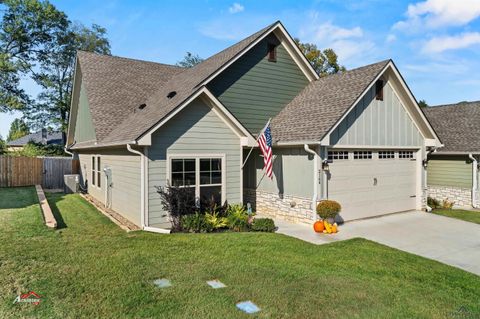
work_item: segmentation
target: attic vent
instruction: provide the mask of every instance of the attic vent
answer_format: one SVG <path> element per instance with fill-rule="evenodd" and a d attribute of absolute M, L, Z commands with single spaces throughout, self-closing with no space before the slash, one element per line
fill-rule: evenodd
<path fill-rule="evenodd" d="M 146 104 L 144 103 L 142 104 L 140 104 L 138 108 L 139 110 L 143 110 L 146 106 Z"/>
<path fill-rule="evenodd" d="M 177 93 L 176 91 L 170 91 L 172 92 L 168 93 L 167 98 L 170 99 L 174 97 Z"/>

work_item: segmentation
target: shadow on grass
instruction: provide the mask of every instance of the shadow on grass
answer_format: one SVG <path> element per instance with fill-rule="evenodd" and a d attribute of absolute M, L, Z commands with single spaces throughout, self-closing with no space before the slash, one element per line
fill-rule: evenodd
<path fill-rule="evenodd" d="M 61 213 L 56 204 L 57 200 L 61 200 L 62 196 L 55 194 L 55 196 L 47 196 L 47 199 L 53 214 L 57 222 L 57 229 L 62 229 L 67 228 L 67 226 L 65 222 Z"/>
<path fill-rule="evenodd" d="M 0 209 L 19 209 L 29 207 L 29 206 L 38 204 L 38 198 L 34 187 L 11 187 L 9 188 L 0 188 Z"/>

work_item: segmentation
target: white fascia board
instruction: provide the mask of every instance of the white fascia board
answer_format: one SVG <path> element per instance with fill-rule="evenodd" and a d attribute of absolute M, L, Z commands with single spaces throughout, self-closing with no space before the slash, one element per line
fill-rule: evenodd
<path fill-rule="evenodd" d="M 283 37 L 291 46 L 290 50 L 287 50 L 297 64 L 310 82 L 319 78 L 319 77 L 311 65 L 295 43 L 294 41 L 280 22 L 276 22 L 270 29 L 265 31 L 263 35 L 253 42 L 242 51 L 233 58 L 227 63 L 212 74 L 208 77 L 201 83 L 197 86 L 202 86 L 206 85 L 222 72 L 236 61 L 257 44 L 274 31 L 280 32 Z M 275 33 L 275 35 L 279 36 L 279 33 Z"/>
<path fill-rule="evenodd" d="M 75 119 L 76 121 L 78 110 L 78 102 L 76 106 L 74 103 L 74 98 L 76 93 L 77 93 L 75 89 L 75 85 L 78 80 L 77 69 L 79 66 L 78 60 L 78 56 L 76 56 L 75 61 L 74 72 L 72 88 L 71 97 L 69 117 L 69 120 L 67 134 L 66 145 L 72 144 L 74 141 L 74 131 L 76 123 L 72 126 L 72 119 L 74 112 L 75 114 Z"/>

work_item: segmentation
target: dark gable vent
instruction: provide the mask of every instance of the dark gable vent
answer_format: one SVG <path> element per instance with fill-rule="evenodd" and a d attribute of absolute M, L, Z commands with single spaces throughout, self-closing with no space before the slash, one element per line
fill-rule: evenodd
<path fill-rule="evenodd" d="M 146 106 L 146 104 L 144 103 L 142 104 L 140 104 L 138 108 L 138 109 L 143 110 Z"/>
<path fill-rule="evenodd" d="M 177 93 L 176 91 L 170 91 L 172 92 L 168 93 L 167 98 L 170 99 L 174 97 Z"/>

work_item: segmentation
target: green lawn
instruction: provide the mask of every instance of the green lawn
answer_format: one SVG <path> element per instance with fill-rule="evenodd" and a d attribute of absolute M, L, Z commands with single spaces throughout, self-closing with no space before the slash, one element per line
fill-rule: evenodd
<path fill-rule="evenodd" d="M 455 311 L 461 307 L 474 314 L 480 314 L 480 277 L 458 269 L 361 239 L 357 239 L 318 246 L 277 234 L 259 233 L 182 234 L 166 235 L 142 232 L 125 233 L 77 195 L 49 195 L 49 202 L 59 218 L 62 228 L 55 231 L 44 228 L 33 188 L 0 189 L 0 318 L 36 317 L 41 318 L 282 318 L 433 318 L 453 317 Z M 41 305 L 13 304 L 16 295 L 32 290 L 43 297 Z M 235 308 L 235 302 L 252 299 L 262 310 L 257 316 L 246 315 Z M 151 282 L 158 278 L 170 278 L 174 287 L 159 290 Z M 218 278 L 229 287 L 213 291 L 204 281 Z"/>
<path fill-rule="evenodd" d="M 436 209 L 431 212 L 440 215 L 455 218 L 463 220 L 469 222 L 480 224 L 480 212 L 478 211 L 465 210 L 457 209 Z"/>

